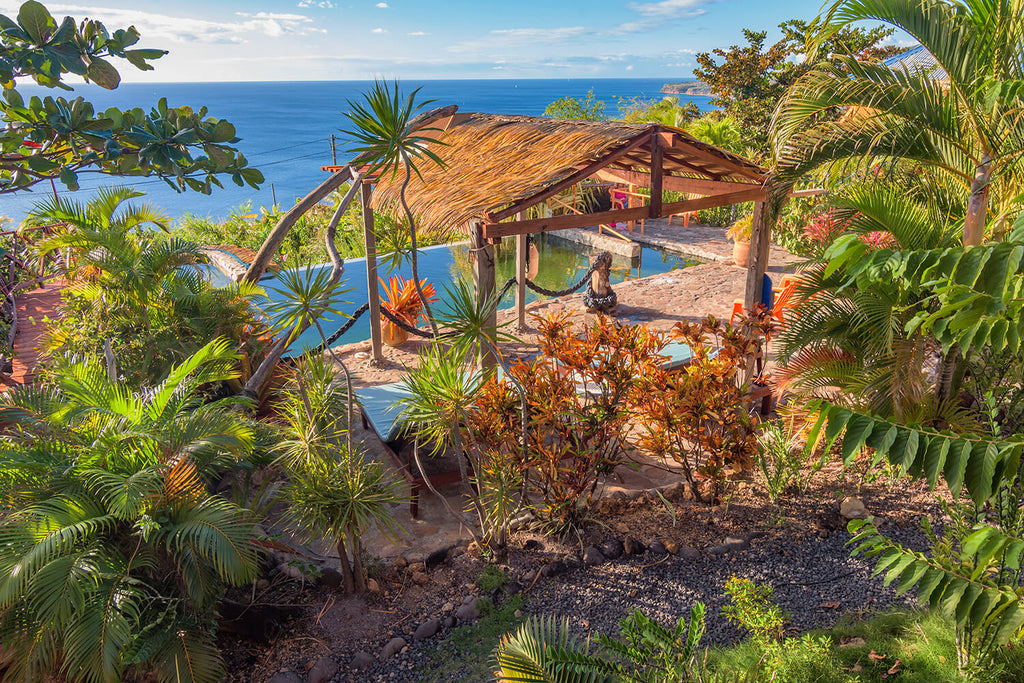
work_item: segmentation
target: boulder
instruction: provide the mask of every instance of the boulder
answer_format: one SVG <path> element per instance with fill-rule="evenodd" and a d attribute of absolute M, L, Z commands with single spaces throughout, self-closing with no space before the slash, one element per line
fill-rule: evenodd
<path fill-rule="evenodd" d="M 373 578 L 367 578 L 367 590 L 372 593 L 376 593 L 380 592 L 380 587 L 378 582 Z"/>
<path fill-rule="evenodd" d="M 701 555 L 700 551 L 698 549 L 690 547 L 684 547 L 679 549 L 678 556 L 682 559 L 689 561 L 695 561 L 700 559 Z"/>
<path fill-rule="evenodd" d="M 661 556 L 668 554 L 668 551 L 665 545 L 660 541 L 656 540 L 650 544 L 649 549 L 654 554 Z"/>
<path fill-rule="evenodd" d="M 339 666 L 330 656 L 324 655 L 317 661 L 307 674 L 307 683 L 327 683 L 334 677 L 338 670 Z"/>
<path fill-rule="evenodd" d="M 355 654 L 350 664 L 350 667 L 355 670 L 360 670 L 368 668 L 374 664 L 374 660 L 372 655 L 364 651 L 362 651 Z"/>
<path fill-rule="evenodd" d="M 475 599 L 470 602 L 462 605 L 457 609 L 456 614 L 457 618 L 463 621 L 474 621 L 480 617 L 479 603 L 480 603 L 479 599 Z"/>
<path fill-rule="evenodd" d="M 418 642 L 425 639 L 430 638 L 437 634 L 441 627 L 441 621 L 437 618 L 433 618 L 419 625 L 413 635 L 413 642 Z"/>
<path fill-rule="evenodd" d="M 848 496 L 841 501 L 840 506 L 840 513 L 845 520 L 852 520 L 856 519 L 861 520 L 869 518 L 869 514 L 863 502 L 858 497 L 852 496 Z"/>
<path fill-rule="evenodd" d="M 395 637 L 388 641 L 382 649 L 379 656 L 382 661 L 389 659 L 400 652 L 406 647 L 407 643 L 403 637 Z"/>
<path fill-rule="evenodd" d="M 613 538 L 602 543 L 598 548 L 605 558 L 613 560 L 621 557 L 624 552 L 623 543 L 617 539 Z"/>
<path fill-rule="evenodd" d="M 624 550 L 627 555 L 641 555 L 647 550 L 643 543 L 632 537 L 626 537 L 624 544 Z"/>
<path fill-rule="evenodd" d="M 749 544 L 746 538 L 734 536 L 728 536 L 723 541 L 722 545 L 728 546 L 733 551 L 746 549 L 749 545 Z"/>
<path fill-rule="evenodd" d="M 447 559 L 451 546 L 447 546 L 435 550 L 428 554 L 425 560 L 425 565 L 427 569 L 431 569 L 443 563 Z"/>
<path fill-rule="evenodd" d="M 676 555 L 679 553 L 680 548 L 678 543 L 674 541 L 669 540 L 664 541 L 664 546 L 666 550 L 669 554 Z"/>
<path fill-rule="evenodd" d="M 585 565 L 594 566 L 604 563 L 606 558 L 597 547 L 589 546 L 583 550 L 583 561 Z"/>
<path fill-rule="evenodd" d="M 544 551 L 544 546 L 540 541 L 533 539 L 529 539 L 524 542 L 523 546 L 524 550 L 529 551 Z"/>
<path fill-rule="evenodd" d="M 544 566 L 541 570 L 541 575 L 546 578 L 556 576 L 565 573 L 568 569 L 565 563 L 560 560 L 554 560 Z"/>

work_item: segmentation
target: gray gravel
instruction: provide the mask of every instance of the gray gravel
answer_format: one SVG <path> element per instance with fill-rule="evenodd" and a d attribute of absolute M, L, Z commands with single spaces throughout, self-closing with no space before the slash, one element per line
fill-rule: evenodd
<path fill-rule="evenodd" d="M 677 621 L 697 600 L 707 604 L 707 633 L 704 644 L 735 642 L 744 636 L 721 615 L 721 607 L 729 602 L 723 591 L 724 583 L 734 575 L 770 585 L 775 589 L 775 602 L 791 614 L 790 626 L 801 631 L 835 624 L 843 614 L 917 603 L 912 593 L 898 597 L 892 588 L 885 588 L 881 577 L 871 577 L 872 560 L 850 557 L 849 533 L 837 530 L 824 540 L 812 533 L 751 540 L 749 549 L 731 552 L 718 559 L 705 555 L 695 561 L 672 556 L 651 567 L 659 558 L 651 553 L 583 569 L 580 561 L 570 573 L 551 578 L 542 578 L 530 593 L 523 609 L 528 614 L 564 616 L 580 638 L 599 632 L 617 634 L 620 619 L 637 608 L 666 625 Z M 417 668 L 430 671 L 430 661 L 453 656 L 441 637 L 424 642 L 360 675 L 358 680 L 406 682 L 421 681 Z M 928 544 L 919 527 L 882 528 L 887 535 L 916 550 L 924 550 Z M 347 680 L 342 673 L 335 680 Z M 461 683 L 476 683 L 460 678 Z"/>

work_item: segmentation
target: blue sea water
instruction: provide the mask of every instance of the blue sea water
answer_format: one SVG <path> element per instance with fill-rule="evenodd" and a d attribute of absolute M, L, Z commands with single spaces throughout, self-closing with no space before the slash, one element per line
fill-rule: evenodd
<path fill-rule="evenodd" d="M 224 189 L 215 188 L 209 197 L 192 192 L 179 194 L 158 179 L 142 178 L 130 183 L 148 194 L 147 199 L 165 210 L 172 219 L 187 213 L 203 216 L 224 217 L 248 200 L 255 209 L 276 202 L 286 207 L 309 192 L 326 177 L 319 167 L 332 163 L 330 134 L 338 136 L 346 121 L 342 114 L 350 100 L 358 100 L 372 83 L 367 81 L 335 81 L 327 82 L 272 82 L 124 84 L 112 92 L 92 86 L 79 86 L 71 96 L 81 95 L 101 110 L 112 106 L 152 108 L 162 96 L 172 105 L 207 106 L 210 115 L 232 121 L 240 138 L 237 148 L 267 177 L 262 189 L 238 188 L 226 178 Z M 430 107 L 456 103 L 461 111 L 532 115 L 541 115 L 548 104 L 563 96 L 585 97 L 591 88 L 598 99 L 605 101 L 609 114 L 616 114 L 620 99 L 638 97 L 649 99 L 665 97 L 658 91 L 673 78 L 655 79 L 452 80 L 402 81 L 401 86 L 405 93 L 420 87 L 419 99 L 435 101 Z M 49 184 L 41 184 L 34 191 L 0 197 L 0 213 L 19 221 L 40 195 L 52 192 Z M 123 181 L 96 174 L 82 174 L 78 197 L 85 201 L 97 187 Z M 33 86 L 22 86 L 23 95 L 69 95 Z M 704 110 L 711 108 L 706 97 L 683 96 Z M 350 158 L 339 136 L 337 154 L 340 163 Z M 57 191 L 66 191 L 58 182 Z"/>

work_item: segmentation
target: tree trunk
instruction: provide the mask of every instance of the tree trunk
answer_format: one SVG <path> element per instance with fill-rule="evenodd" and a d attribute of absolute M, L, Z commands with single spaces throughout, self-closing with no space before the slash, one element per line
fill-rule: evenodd
<path fill-rule="evenodd" d="M 407 217 L 410 236 L 410 263 L 414 286 L 423 305 L 424 314 L 436 338 L 438 334 L 438 328 L 434 318 L 432 310 L 423 292 L 418 270 L 417 241 L 417 235 L 414 217 L 407 203 L 406 196 L 406 190 L 411 178 L 412 165 L 407 153 L 403 149 L 402 156 L 406 172 L 400 191 L 400 200 Z"/>
<path fill-rule="evenodd" d="M 297 337 L 308 327 L 310 321 L 305 321 L 302 325 L 294 328 L 284 337 L 274 344 L 267 356 L 252 375 L 244 387 L 244 393 L 254 398 L 258 396 L 261 389 L 269 378 L 290 342 Z M 344 263 L 337 251 L 335 243 L 336 228 L 340 218 L 358 191 L 361 178 L 358 174 L 354 174 L 352 186 L 336 209 L 328 226 L 325 237 L 327 244 L 327 249 L 333 264 L 331 280 L 331 285 L 337 284 L 344 271 Z"/>
<path fill-rule="evenodd" d="M 353 553 L 353 571 L 355 587 L 356 592 L 362 594 L 367 592 L 367 586 L 365 570 L 362 560 L 362 547 L 360 542 L 358 536 L 353 535 L 352 539 Z"/>
<path fill-rule="evenodd" d="M 321 201 L 331 192 L 356 175 L 351 166 L 347 166 L 331 176 L 284 214 L 267 236 L 243 277 L 243 281 L 257 282 L 270 264 L 282 241 L 300 217 Z M 354 182 L 353 186 L 341 204 L 348 205 L 358 188 L 358 183 Z"/>
<path fill-rule="evenodd" d="M 970 193 L 965 218 L 963 238 L 964 247 L 976 246 L 984 241 L 989 201 L 991 176 L 994 170 L 993 159 L 986 153 L 976 170 L 976 174 L 970 186 Z"/>
<path fill-rule="evenodd" d="M 348 557 L 345 544 L 343 537 L 339 537 L 337 547 L 345 592 L 351 595 L 355 590 L 355 584 L 353 572 Z"/>

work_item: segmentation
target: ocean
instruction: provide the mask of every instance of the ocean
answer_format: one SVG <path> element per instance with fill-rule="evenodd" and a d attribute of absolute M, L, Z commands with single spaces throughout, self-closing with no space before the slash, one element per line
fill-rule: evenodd
<path fill-rule="evenodd" d="M 267 178 L 260 190 L 236 187 L 228 177 L 221 180 L 226 184 L 206 196 L 194 192 L 178 193 L 156 178 L 121 179 L 97 174 L 81 174 L 78 198 L 85 202 L 100 185 L 127 183 L 148 194 L 145 199 L 163 209 L 173 219 L 188 213 L 200 216 L 225 217 L 248 202 L 251 211 L 275 202 L 288 207 L 326 178 L 320 167 L 332 163 L 331 134 L 337 135 L 337 159 L 341 164 L 350 157 L 338 130 L 346 126 L 347 101 L 356 100 L 373 84 L 367 81 L 332 81 L 328 82 L 276 82 L 124 84 L 112 92 L 93 86 L 78 86 L 75 93 L 66 94 L 27 84 L 19 88 L 23 95 L 83 96 L 101 110 L 108 108 L 153 107 L 161 97 L 166 97 L 170 106 L 206 106 L 211 116 L 232 121 L 241 140 L 236 146 Z M 563 96 L 585 97 L 589 90 L 606 103 L 609 115 L 616 115 L 620 99 L 637 97 L 648 99 L 666 97 L 659 92 L 663 85 L 679 78 L 657 79 L 446 80 L 401 81 L 404 93 L 420 87 L 419 100 L 435 100 L 429 107 L 457 104 L 460 111 L 530 115 L 541 115 L 548 104 Z M 0 196 L 0 214 L 19 222 L 41 194 L 52 193 L 49 183 L 37 185 L 33 191 Z M 679 96 L 696 104 L 703 110 L 711 109 L 706 96 Z M 68 191 L 57 182 L 58 193 Z"/>

